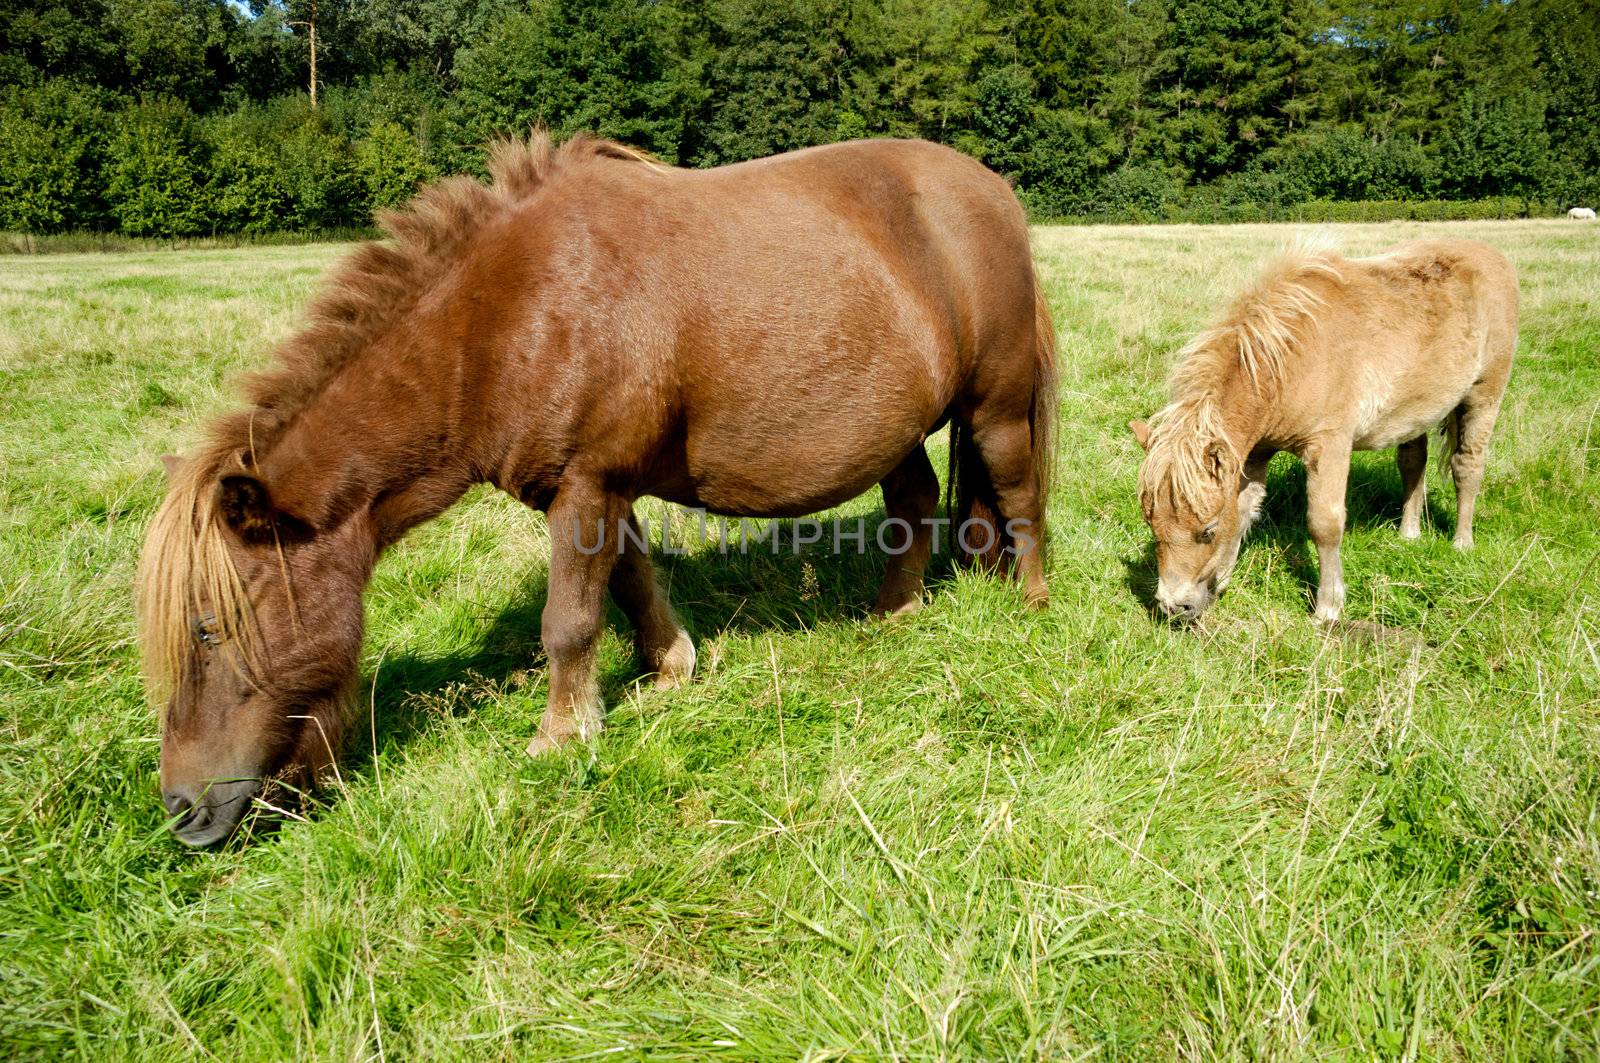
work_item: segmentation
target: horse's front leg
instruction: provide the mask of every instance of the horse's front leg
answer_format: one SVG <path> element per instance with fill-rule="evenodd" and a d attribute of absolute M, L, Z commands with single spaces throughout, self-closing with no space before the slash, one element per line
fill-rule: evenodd
<path fill-rule="evenodd" d="M 547 708 L 526 752 L 536 756 L 575 741 L 588 741 L 601 731 L 604 709 L 595 675 L 594 659 L 603 617 L 603 604 L 608 582 L 618 558 L 622 525 L 631 513 L 628 501 L 582 485 L 564 485 L 548 512 L 551 544 L 547 603 L 543 612 L 541 636 L 549 667 L 549 695 Z"/>
<path fill-rule="evenodd" d="M 1340 545 L 1346 517 L 1345 503 L 1352 444 L 1348 439 L 1332 439 L 1317 443 L 1302 456 L 1307 468 L 1308 529 L 1319 556 L 1319 580 L 1315 611 L 1317 619 L 1329 623 L 1339 620 L 1345 603 L 1346 594 L 1340 554 Z"/>
<path fill-rule="evenodd" d="M 1237 506 L 1238 521 L 1236 534 L 1224 548 L 1221 561 L 1216 570 L 1218 574 L 1216 592 L 1220 596 L 1227 588 L 1236 565 L 1243 541 L 1259 517 L 1266 495 L 1267 472 L 1273 452 L 1268 449 L 1252 453 L 1242 471 Z"/>

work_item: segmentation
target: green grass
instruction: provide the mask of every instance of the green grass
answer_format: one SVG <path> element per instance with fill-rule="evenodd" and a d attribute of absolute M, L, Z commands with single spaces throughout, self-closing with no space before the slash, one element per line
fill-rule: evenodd
<path fill-rule="evenodd" d="M 184 446 L 228 399 L 225 380 L 282 335 L 337 247 L 309 246 L 0 259 L 0 1041 L 10 1055 L 228 1059 L 644 1056 L 682 1058 L 1595 1058 L 1600 1038 L 1600 243 L 1593 228 L 1535 221 L 1432 226 L 1496 242 L 1520 267 L 1525 301 L 1519 359 L 1490 461 L 1473 555 L 1451 551 L 1452 492 L 1432 476 L 1429 529 L 1420 545 L 1397 541 L 1398 483 L 1391 455 L 1357 456 L 1345 550 L 1352 626 L 1326 638 L 1307 617 L 1314 558 L 1304 539 L 1302 474 L 1285 458 L 1273 470 L 1267 520 L 1247 545 L 1231 590 L 1198 631 L 1155 624 L 1141 601 L 1153 580 L 1133 486 L 1139 453 L 1123 423 L 1155 408 L 1173 350 L 1291 229 L 1270 226 L 1040 229 L 1035 242 L 1062 335 L 1061 473 L 1052 502 L 1051 610 L 1026 614 L 1012 585 L 944 571 L 921 615 L 885 626 L 863 620 L 879 571 L 874 557 L 666 558 L 661 573 L 700 646 L 701 678 L 676 693 L 639 688 L 616 616 L 600 655 L 610 726 L 591 752 L 534 762 L 521 755 L 546 697 L 537 632 L 545 559 L 543 522 L 506 498 L 481 491 L 392 550 L 373 581 L 355 737 L 325 808 L 215 853 L 188 853 L 164 835 L 156 792 L 157 732 L 135 675 L 129 583 L 142 528 L 163 490 L 158 454 Z M 1423 227 L 1398 224 L 1342 228 L 1349 249 L 1365 253 Z"/>

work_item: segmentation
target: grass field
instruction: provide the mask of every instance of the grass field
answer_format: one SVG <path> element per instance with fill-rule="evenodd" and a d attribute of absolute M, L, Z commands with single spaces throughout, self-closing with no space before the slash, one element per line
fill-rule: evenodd
<path fill-rule="evenodd" d="M 546 697 L 538 630 L 546 555 L 542 519 L 484 490 L 392 550 L 373 581 L 354 742 L 323 809 L 210 854 L 185 851 L 164 833 L 156 785 L 157 733 L 135 673 L 129 584 L 142 528 L 163 490 L 158 454 L 185 446 L 228 397 L 229 374 L 260 361 L 340 248 L 326 245 L 0 259 L 0 1056 L 260 1059 L 579 1058 L 1596 1058 L 1600 1040 L 1600 228 L 1536 222 L 1341 227 L 1347 249 L 1363 253 L 1424 230 L 1482 237 L 1509 252 L 1522 274 L 1525 324 L 1469 556 L 1449 548 L 1454 496 L 1430 471 L 1430 523 L 1419 545 L 1396 539 L 1400 487 L 1391 455 L 1358 455 L 1351 479 L 1347 627 L 1324 636 L 1307 616 L 1315 565 L 1303 531 L 1303 473 L 1285 457 L 1274 464 L 1266 521 L 1247 544 L 1231 589 L 1198 630 L 1172 631 L 1146 611 L 1153 574 L 1133 487 L 1139 452 L 1123 424 L 1157 406 L 1171 355 L 1290 227 L 1043 229 L 1035 237 L 1061 337 L 1063 413 L 1047 614 L 1024 613 L 1014 586 L 943 570 L 921 615 L 885 626 L 864 620 L 881 566 L 877 557 L 694 553 L 662 562 L 662 577 L 700 646 L 700 680 L 676 693 L 640 688 L 616 614 L 601 653 L 610 727 L 591 751 L 535 762 L 522 755 Z M 846 512 L 880 514 L 873 496 Z"/>

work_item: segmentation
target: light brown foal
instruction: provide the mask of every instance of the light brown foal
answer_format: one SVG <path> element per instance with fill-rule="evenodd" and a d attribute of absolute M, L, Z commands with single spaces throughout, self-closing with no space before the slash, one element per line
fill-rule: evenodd
<path fill-rule="evenodd" d="M 1159 574 L 1156 602 L 1167 616 L 1192 621 L 1225 590 L 1242 542 L 1264 499 L 1267 464 L 1280 449 L 1296 454 L 1307 467 L 1307 523 L 1321 563 L 1314 613 L 1325 622 L 1339 619 L 1347 597 L 1340 556 L 1351 451 L 1396 448 L 1404 495 L 1399 535 L 1412 540 L 1421 535 L 1428 431 L 1442 424 L 1458 502 L 1454 544 L 1463 551 L 1473 546 L 1473 518 L 1489 442 L 1511 369 L 1517 331 L 1518 293 L 1514 268 L 1501 253 L 1477 241 L 1436 239 L 1408 242 L 1371 258 L 1349 259 L 1327 250 L 1297 250 L 1278 259 L 1238 298 L 1222 321 L 1189 343 L 1174 373 L 1172 402 L 1146 422 L 1129 424 L 1147 454 L 1138 480 L 1142 512 L 1155 533 Z"/>

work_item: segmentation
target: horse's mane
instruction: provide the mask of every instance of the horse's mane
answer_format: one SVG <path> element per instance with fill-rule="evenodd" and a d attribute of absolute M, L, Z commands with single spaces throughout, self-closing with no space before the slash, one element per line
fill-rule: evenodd
<path fill-rule="evenodd" d="M 1171 401 L 1151 418 L 1148 452 L 1140 473 L 1140 496 L 1149 499 L 1164 486 L 1176 502 L 1199 514 L 1211 482 L 1204 469 L 1206 447 L 1215 441 L 1228 442 L 1220 394 L 1222 385 L 1236 373 L 1242 373 L 1260 396 L 1273 397 L 1282 385 L 1290 353 L 1325 301 L 1316 289 L 1316 281 L 1342 282 L 1341 255 L 1331 246 L 1300 242 L 1273 259 L 1235 299 L 1219 321 L 1195 337 L 1181 351 L 1170 381 Z"/>
<path fill-rule="evenodd" d="M 245 456 L 269 447 L 330 381 L 455 267 L 474 234 L 527 201 L 557 173 L 595 159 L 628 160 L 661 169 L 649 156 L 610 141 L 579 135 L 557 147 L 543 130 L 535 130 L 528 138 L 497 141 L 489 150 L 488 184 L 468 176 L 452 176 L 427 186 L 402 209 L 384 212 L 377 218 L 385 239 L 363 243 L 333 269 L 307 311 L 302 327 L 276 349 L 276 366 L 244 378 L 242 390 L 247 406 L 214 421 L 198 452 L 182 463 L 147 533 L 136 589 L 142 659 L 148 697 L 162 706 L 181 681 L 193 637 L 191 625 L 203 607 L 214 615 L 218 633 L 239 666 L 257 660 L 259 640 L 245 593 L 226 546 L 214 496 L 216 477 L 228 468 L 244 468 Z"/>
<path fill-rule="evenodd" d="M 382 212 L 377 219 L 385 239 L 362 243 L 332 271 L 308 309 L 303 327 L 277 349 L 277 366 L 244 379 L 243 395 L 252 407 L 220 420 L 211 436 L 224 447 L 265 446 L 309 404 L 341 369 L 399 320 L 405 311 L 457 266 L 469 240 L 486 225 L 522 205 L 559 173 L 596 159 L 620 159 L 661 167 L 646 155 L 617 143 L 580 134 L 555 147 L 547 133 L 537 129 L 528 138 L 499 140 L 491 145 L 488 161 L 489 184 L 465 175 L 450 176 L 426 187 L 400 210 Z"/>

